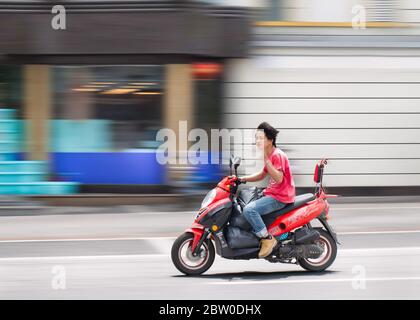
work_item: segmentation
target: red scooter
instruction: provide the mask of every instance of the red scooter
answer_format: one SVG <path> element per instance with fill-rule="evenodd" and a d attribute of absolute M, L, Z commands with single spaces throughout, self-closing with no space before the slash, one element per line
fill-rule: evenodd
<path fill-rule="evenodd" d="M 223 179 L 206 195 L 191 227 L 178 237 L 172 246 L 171 257 L 176 269 L 187 275 L 198 275 L 208 270 L 214 262 L 215 252 L 223 258 L 232 259 L 258 259 L 258 254 L 260 247 L 259 239 L 252 233 L 251 227 L 242 214 L 242 210 L 246 204 L 257 199 L 261 196 L 260 190 L 254 187 L 244 188 L 238 192 L 238 187 L 242 182 L 237 176 L 237 169 L 241 161 L 240 157 L 230 158 L 230 175 Z M 296 196 L 295 202 L 287 205 L 282 209 L 263 216 L 262 217 L 270 232 L 279 242 L 268 257 L 264 258 L 270 262 L 292 263 L 297 264 L 309 271 L 322 271 L 326 269 L 334 262 L 337 252 L 337 238 L 335 233 L 327 222 L 329 211 L 329 204 L 326 199 L 337 196 L 325 194 L 322 184 L 322 180 L 324 167 L 327 163 L 327 159 L 322 159 L 316 166 L 314 176 L 316 186 L 314 194 L 309 193 Z M 317 218 L 323 227 L 313 227 L 310 222 Z M 235 176 L 232 176 L 232 164 L 235 170 Z"/>

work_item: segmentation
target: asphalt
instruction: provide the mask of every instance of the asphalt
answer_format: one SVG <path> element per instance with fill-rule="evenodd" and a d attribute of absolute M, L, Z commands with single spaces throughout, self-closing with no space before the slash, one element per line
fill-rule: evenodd
<path fill-rule="evenodd" d="M 420 299 L 420 202 L 338 203 L 331 205 L 331 222 L 338 234 L 341 243 L 336 261 L 325 273 L 308 273 L 298 266 L 272 263 L 263 260 L 231 261 L 217 257 L 213 266 L 201 277 L 185 277 L 172 264 L 169 253 L 174 238 L 190 225 L 194 215 L 193 211 L 166 211 L 138 210 L 137 206 L 113 208 L 106 213 L 97 212 L 89 214 L 82 210 L 72 214 L 59 214 L 8 216 L 0 216 L 0 299 L 218 299 L 414 299 Z M 55 288 L 58 272 L 64 277 L 64 289 Z"/>

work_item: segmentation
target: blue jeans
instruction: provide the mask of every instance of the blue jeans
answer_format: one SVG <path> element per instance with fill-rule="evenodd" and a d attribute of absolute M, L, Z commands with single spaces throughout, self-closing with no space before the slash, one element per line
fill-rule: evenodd
<path fill-rule="evenodd" d="M 274 211 L 280 210 L 287 205 L 269 196 L 263 196 L 263 197 L 246 205 L 244 209 L 243 208 L 243 213 L 246 219 L 251 225 L 256 236 L 262 238 L 268 236 L 268 232 L 265 224 L 261 216 L 265 215 Z"/>

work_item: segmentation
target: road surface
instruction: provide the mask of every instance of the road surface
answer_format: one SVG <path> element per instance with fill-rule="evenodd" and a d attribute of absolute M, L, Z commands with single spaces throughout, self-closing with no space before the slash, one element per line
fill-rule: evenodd
<path fill-rule="evenodd" d="M 186 277 L 180 274 L 171 263 L 169 253 L 172 242 L 192 221 L 194 212 L 130 211 L 130 207 L 110 209 L 105 213 L 78 213 L 62 215 L 12 216 L 0 216 L 0 299 L 7 299 L 325 299 L 420 299 L 420 203 L 348 203 L 334 205 L 331 209 L 331 223 L 338 233 L 341 243 L 336 261 L 325 273 L 308 273 L 296 265 L 274 264 L 262 260 L 232 261 L 217 257 L 213 266 L 201 277 Z"/>

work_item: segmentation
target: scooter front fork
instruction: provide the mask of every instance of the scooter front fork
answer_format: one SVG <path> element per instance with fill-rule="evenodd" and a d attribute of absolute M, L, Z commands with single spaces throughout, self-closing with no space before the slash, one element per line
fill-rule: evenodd
<path fill-rule="evenodd" d="M 207 239 L 210 232 L 206 229 L 205 229 L 197 243 L 195 247 L 196 248 L 192 248 L 192 254 L 193 256 L 197 256 L 200 252 L 200 248 L 201 248 L 204 242 Z"/>

